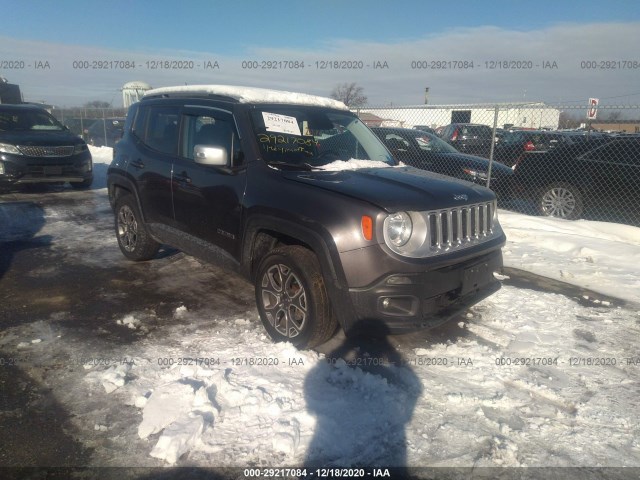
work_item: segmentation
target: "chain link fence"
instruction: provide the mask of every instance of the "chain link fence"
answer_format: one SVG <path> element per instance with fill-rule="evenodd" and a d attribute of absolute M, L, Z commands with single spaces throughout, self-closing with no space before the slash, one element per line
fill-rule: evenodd
<path fill-rule="evenodd" d="M 112 147 L 122 136 L 124 123 L 126 117 L 127 109 L 123 108 L 70 108 L 66 109 L 54 109 L 50 111 L 59 121 L 69 127 L 72 132 L 80 136 L 91 145 Z"/>
<path fill-rule="evenodd" d="M 488 105 L 428 105 L 403 107 L 362 108 L 354 111 L 383 141 L 398 160 L 416 167 L 488 186 L 496 192 L 501 207 L 528 214 L 550 216 L 573 220 L 583 218 L 587 219 L 640 225 L 640 106 L 598 106 L 595 118 L 587 120 L 589 107 L 524 103 Z"/>

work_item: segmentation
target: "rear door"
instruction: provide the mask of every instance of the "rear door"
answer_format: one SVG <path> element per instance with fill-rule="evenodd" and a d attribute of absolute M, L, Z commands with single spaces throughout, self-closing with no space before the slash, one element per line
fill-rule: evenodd
<path fill-rule="evenodd" d="M 136 142 L 136 148 L 127 167 L 128 172 L 136 177 L 139 195 L 146 221 L 152 223 L 174 224 L 174 216 L 171 193 L 171 170 L 173 160 L 177 153 L 178 141 L 178 124 L 180 117 L 180 105 L 143 105 L 138 108 L 137 116 L 134 121 L 132 133 Z"/>

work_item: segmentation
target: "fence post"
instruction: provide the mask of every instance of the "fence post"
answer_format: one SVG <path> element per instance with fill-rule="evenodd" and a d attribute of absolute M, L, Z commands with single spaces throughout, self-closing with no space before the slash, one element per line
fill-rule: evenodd
<path fill-rule="evenodd" d="M 499 112 L 499 107 L 497 104 L 494 109 L 494 117 L 491 143 L 489 159 L 489 164 L 487 178 L 486 187 L 490 188 L 491 175 L 492 171 L 493 157 L 494 153 L 495 143 L 497 124 Z"/>
<path fill-rule="evenodd" d="M 107 133 L 106 124 L 105 111 L 103 108 L 102 112 L 103 122 L 104 140 L 104 146 L 108 146 L 107 143 Z"/>

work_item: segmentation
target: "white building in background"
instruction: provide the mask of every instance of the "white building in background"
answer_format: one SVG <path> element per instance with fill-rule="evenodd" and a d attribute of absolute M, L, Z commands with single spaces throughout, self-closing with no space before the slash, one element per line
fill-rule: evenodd
<path fill-rule="evenodd" d="M 125 84 L 122 88 L 123 102 L 123 106 L 127 108 L 134 103 L 138 102 L 141 99 L 145 92 L 152 89 L 151 85 L 145 82 L 139 81 L 133 81 Z"/>
<path fill-rule="evenodd" d="M 380 118 L 383 126 L 400 126 L 406 128 L 412 128 L 416 126 L 426 126 L 434 129 L 452 123 L 474 123 L 483 124 L 493 127 L 494 119 L 497 114 L 497 128 L 508 128 L 513 127 L 535 129 L 558 129 L 561 111 L 540 102 L 528 103 L 481 104 L 469 105 L 424 105 L 403 107 L 399 106 L 380 108 L 364 108 L 353 110 L 358 114 L 367 114 Z"/>

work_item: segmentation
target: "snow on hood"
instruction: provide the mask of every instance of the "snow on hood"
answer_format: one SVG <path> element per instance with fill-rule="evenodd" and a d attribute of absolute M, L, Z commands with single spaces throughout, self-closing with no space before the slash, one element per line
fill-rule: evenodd
<path fill-rule="evenodd" d="M 329 98 L 301 93 L 260 88 L 224 85 L 193 85 L 189 86 L 164 87 L 150 90 L 145 93 L 145 96 L 179 93 L 210 94 L 228 96 L 236 99 L 242 103 L 270 103 L 295 104 L 326 107 L 347 110 L 346 105 L 342 102 Z"/>
<path fill-rule="evenodd" d="M 347 161 L 339 160 L 333 162 L 316 168 L 326 171 L 332 171 L 355 170 L 365 168 L 391 168 L 392 166 L 385 162 L 379 161 L 364 160 L 351 158 Z"/>

